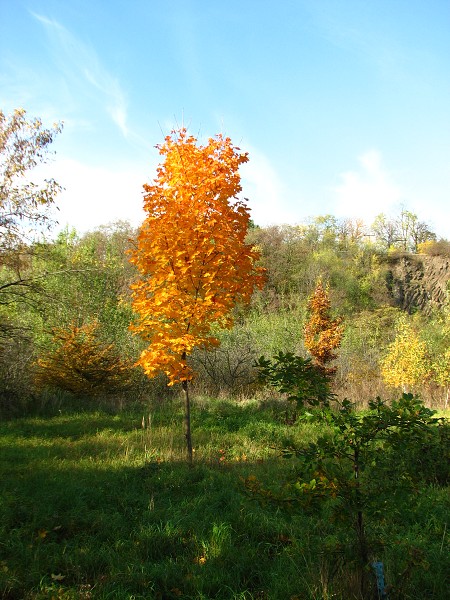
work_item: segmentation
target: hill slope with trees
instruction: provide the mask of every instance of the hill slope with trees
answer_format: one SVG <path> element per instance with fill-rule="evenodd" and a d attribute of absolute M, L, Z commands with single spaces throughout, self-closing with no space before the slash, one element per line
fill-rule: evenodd
<path fill-rule="evenodd" d="M 211 331 L 221 344 L 208 350 L 196 348 L 189 359 L 189 367 L 199 374 L 193 385 L 208 393 L 232 395 L 263 393 L 258 383 L 254 364 L 261 355 L 273 356 L 278 352 L 290 352 L 306 358 L 310 355 L 303 338 L 308 301 L 320 279 L 328 287 L 332 316 L 342 318 L 342 340 L 335 363 L 334 393 L 364 403 L 375 394 L 387 395 L 393 392 L 382 368 L 398 333 L 399 322 L 406 318 L 412 331 L 427 348 L 423 355 L 422 377 L 414 387 L 432 404 L 440 404 L 447 395 L 450 367 L 448 363 L 449 331 L 449 241 L 439 239 L 419 217 L 404 208 L 393 218 L 380 214 L 369 229 L 361 220 L 340 219 L 331 215 L 315 216 L 303 224 L 263 227 L 251 224 L 244 243 L 266 273 L 265 286 L 254 293 L 249 306 L 237 305 L 230 316 L 235 326 L 228 331 Z M 22 109 L 9 117 L 0 112 L 1 193 L 0 198 L 0 349 L 0 413 L 12 415 L 55 408 L 66 402 L 78 405 L 91 399 L 88 390 L 95 390 L 96 401 L 118 406 L 160 394 L 170 395 L 164 374 L 149 382 L 139 367 L 134 367 L 146 344 L 129 330 L 137 323 L 131 307 L 131 288 L 137 284 L 137 271 L 129 257 L 136 253 L 140 233 L 125 223 L 110 224 L 81 235 L 69 228 L 50 238 L 44 229 L 52 224 L 49 211 L 61 186 L 54 182 L 28 183 L 36 166 L 47 158 L 52 141 L 62 127 L 44 128 L 40 120 L 29 120 Z M 69 340 L 79 374 L 70 373 L 69 360 L 55 368 L 56 359 Z M 123 369 L 113 370 L 105 363 L 114 356 Z M 84 352 L 82 340 L 91 348 Z"/>

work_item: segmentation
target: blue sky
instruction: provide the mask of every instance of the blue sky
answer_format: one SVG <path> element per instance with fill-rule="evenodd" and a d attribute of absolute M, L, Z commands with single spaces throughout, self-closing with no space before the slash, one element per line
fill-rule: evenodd
<path fill-rule="evenodd" d="M 242 168 L 243 196 L 248 197 L 253 220 L 260 225 L 303 222 L 309 217 L 331 213 L 340 218 L 363 218 L 369 225 L 379 212 L 396 216 L 403 205 L 429 224 L 438 235 L 450 238 L 449 200 L 450 177 L 450 0 L 146 0 L 0 0 L 0 108 L 7 112 L 21 106 L 48 124 L 63 120 L 65 129 L 54 144 L 56 155 L 48 170 L 66 189 L 59 199 L 59 221 L 84 231 L 120 218 L 137 225 L 142 219 L 142 184 L 153 179 L 159 158 L 155 147 L 172 128 L 185 124 L 202 141 L 220 132 L 230 136 L 234 143 L 249 153 L 250 162 Z"/>

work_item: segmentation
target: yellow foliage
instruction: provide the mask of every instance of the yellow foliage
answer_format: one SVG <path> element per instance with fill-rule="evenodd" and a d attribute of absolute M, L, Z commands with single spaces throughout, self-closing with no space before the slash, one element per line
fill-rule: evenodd
<path fill-rule="evenodd" d="M 98 337 L 98 322 L 80 326 L 71 325 L 67 328 L 57 328 L 53 330 L 53 348 L 38 359 L 35 366 L 35 383 L 42 387 L 51 386 L 66 390 L 79 395 L 93 395 L 120 391 L 128 386 L 131 376 L 131 366 L 121 361 L 113 344 L 106 344 Z"/>
<path fill-rule="evenodd" d="M 144 209 L 147 215 L 139 233 L 136 251 L 132 252 L 131 261 L 139 270 L 141 277 L 133 286 L 133 307 L 139 318 L 131 328 L 151 344 L 141 355 L 139 363 L 150 378 L 160 371 L 166 372 L 170 384 L 191 380 L 194 375 L 185 361 L 195 347 L 209 348 L 219 342 L 211 334 L 211 326 L 215 324 L 227 328 L 232 327 L 231 309 L 239 302 L 248 303 L 255 288 L 264 284 L 263 269 L 254 266 L 260 254 L 244 241 L 250 220 L 248 208 L 236 198 L 241 190 L 238 168 L 249 159 L 247 155 L 231 144 L 231 140 L 220 135 L 210 139 L 206 146 L 197 146 L 197 140 L 183 129 L 167 137 L 159 150 L 164 159 L 157 171 L 157 176 L 152 185 L 145 185 Z"/>
<path fill-rule="evenodd" d="M 436 244 L 435 240 L 429 240 L 422 242 L 417 245 L 417 253 L 424 253 L 426 254 L 430 252 L 430 251 Z"/>
<path fill-rule="evenodd" d="M 432 365 L 433 378 L 435 382 L 439 385 L 443 387 L 450 387 L 450 347 L 445 353 L 440 356 Z"/>
<path fill-rule="evenodd" d="M 395 387 L 399 387 L 406 388 L 413 387 L 426 381 L 430 374 L 430 369 L 427 348 L 425 342 L 420 339 L 406 319 L 402 318 L 398 324 L 396 338 L 388 348 L 387 354 L 381 362 L 381 374 L 386 384 Z"/>

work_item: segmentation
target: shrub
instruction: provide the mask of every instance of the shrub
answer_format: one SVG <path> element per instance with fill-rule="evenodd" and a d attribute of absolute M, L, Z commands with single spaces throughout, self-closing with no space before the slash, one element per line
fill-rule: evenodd
<path fill-rule="evenodd" d="M 107 395 L 122 392 L 129 388 L 131 381 L 131 365 L 123 362 L 113 344 L 106 343 L 100 338 L 97 322 L 86 325 L 79 326 L 72 325 L 67 328 L 53 329 L 53 347 L 44 355 L 39 358 L 35 365 L 35 381 L 39 388 L 52 387 L 67 391 L 79 396 L 91 396 Z"/>

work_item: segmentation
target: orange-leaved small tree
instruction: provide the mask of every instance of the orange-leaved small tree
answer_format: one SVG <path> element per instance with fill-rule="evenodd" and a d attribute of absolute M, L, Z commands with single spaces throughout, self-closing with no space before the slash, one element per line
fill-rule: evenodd
<path fill-rule="evenodd" d="M 259 253 L 244 241 L 249 224 L 249 209 L 237 197 L 241 190 L 238 168 L 248 160 L 247 154 L 231 144 L 231 140 L 218 135 L 203 146 L 183 128 L 172 132 L 158 148 L 164 160 L 157 170 L 157 177 L 152 184 L 145 185 L 144 208 L 147 215 L 140 229 L 136 249 L 132 252 L 131 261 L 138 269 L 140 277 L 133 287 L 133 307 L 138 319 L 130 327 L 150 343 L 138 361 L 148 376 L 153 378 L 159 371 L 167 374 L 170 385 L 181 383 L 185 396 L 185 434 L 189 461 L 192 462 L 192 444 L 190 424 L 190 404 L 188 386 L 194 375 L 187 362 L 188 357 L 196 347 L 208 349 L 219 344 L 211 329 L 214 324 L 228 329 L 234 324 L 231 312 L 236 303 L 248 303 L 256 286 L 262 286 L 264 278 L 263 270 L 256 265 Z"/>
<path fill-rule="evenodd" d="M 342 318 L 331 318 L 331 302 L 329 296 L 329 290 L 328 286 L 324 286 L 320 277 L 313 293 L 309 298 L 307 306 L 309 317 L 304 328 L 304 339 L 305 347 L 313 357 L 313 361 L 322 372 L 328 376 L 334 376 L 337 367 L 328 365 L 337 357 L 335 350 L 340 346 L 343 333 Z"/>

